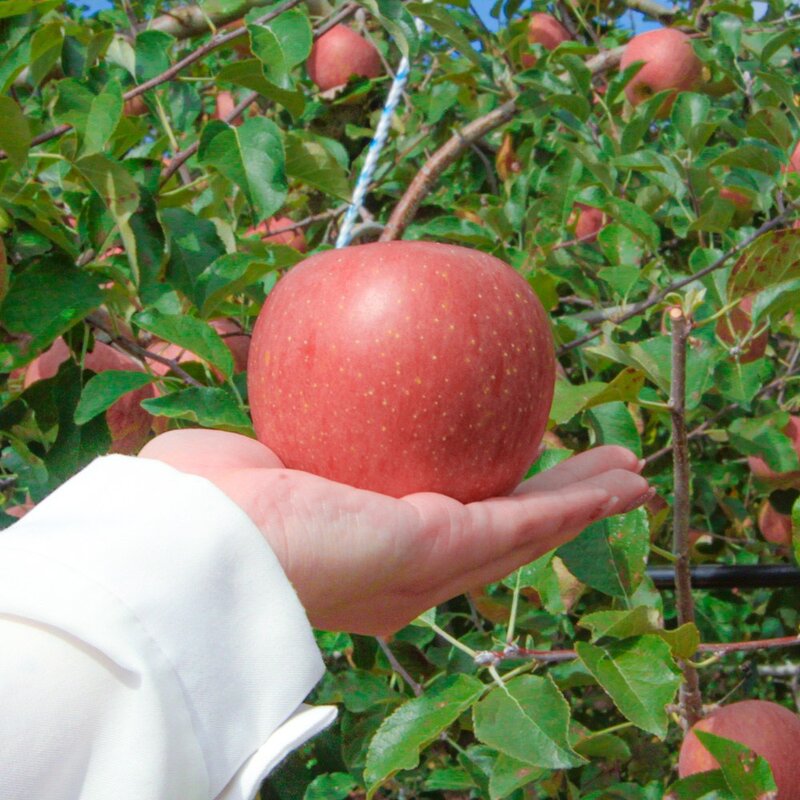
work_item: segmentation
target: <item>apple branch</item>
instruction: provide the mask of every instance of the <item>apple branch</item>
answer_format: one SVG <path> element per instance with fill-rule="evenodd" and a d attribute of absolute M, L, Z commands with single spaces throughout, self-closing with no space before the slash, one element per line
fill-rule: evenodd
<path fill-rule="evenodd" d="M 687 344 L 691 324 L 680 308 L 672 308 L 669 315 L 672 327 L 672 368 L 669 406 L 672 418 L 674 495 L 675 499 L 673 510 L 673 552 L 675 556 L 675 591 L 679 626 L 695 622 L 689 556 L 690 547 L 688 531 L 691 506 L 690 501 L 690 465 L 686 424 L 686 409 L 685 404 Z M 684 726 L 687 730 L 702 717 L 702 700 L 697 669 L 688 661 L 680 658 L 679 662 L 684 678 L 680 691 L 680 707 Z"/>
<path fill-rule="evenodd" d="M 679 9 L 671 9 L 653 0 L 622 0 L 630 10 L 638 11 L 643 14 L 666 24 L 670 23 Z"/>
<path fill-rule="evenodd" d="M 790 636 L 766 639 L 734 642 L 717 642 L 701 643 L 698 647 L 698 652 L 721 656 L 739 652 L 749 652 L 788 648 L 800 646 L 800 636 Z M 485 651 L 477 654 L 481 659 L 495 663 L 508 660 L 528 659 L 542 663 L 558 663 L 578 659 L 577 652 L 572 649 L 542 650 L 521 648 L 512 646 L 496 651 Z"/>
<path fill-rule="evenodd" d="M 710 265 L 688 276 L 679 279 L 650 295 L 647 299 L 622 308 L 618 307 L 607 309 L 602 319 L 620 324 L 661 303 L 668 295 L 701 278 L 721 268 L 734 256 L 739 254 L 763 234 L 784 224 L 788 216 L 800 206 L 800 201 L 789 205 L 775 217 L 761 225 L 757 230 L 724 253 Z M 561 346 L 558 350 L 558 357 L 602 335 L 602 328 L 598 328 Z"/>
<path fill-rule="evenodd" d="M 111 342 L 124 351 L 143 361 L 151 360 L 165 365 L 187 384 L 196 387 L 203 387 L 203 385 L 182 368 L 177 361 L 152 352 L 142 347 L 138 344 L 112 330 L 97 314 L 91 314 L 84 318 L 86 322 L 94 328 L 103 332 Z"/>
<path fill-rule="evenodd" d="M 401 237 L 407 225 L 411 222 L 425 197 L 429 194 L 444 171 L 478 140 L 490 132 L 510 121 L 518 111 L 516 101 L 512 99 L 485 115 L 471 122 L 459 130 L 426 161 L 408 187 L 393 210 L 381 236 L 379 241 L 390 241 Z M 618 64 L 621 57 L 623 48 L 616 48 L 595 56 L 586 63 L 592 74 L 596 74 Z"/>

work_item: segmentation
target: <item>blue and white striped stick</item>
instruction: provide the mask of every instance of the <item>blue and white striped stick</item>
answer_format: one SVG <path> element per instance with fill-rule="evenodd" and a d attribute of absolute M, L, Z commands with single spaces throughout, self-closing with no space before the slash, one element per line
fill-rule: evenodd
<path fill-rule="evenodd" d="M 379 160 L 380 154 L 388 138 L 389 130 L 392 118 L 409 76 L 410 66 L 408 58 L 404 56 L 399 65 L 383 109 L 360 174 L 353 193 L 352 199 L 344 218 L 335 245 L 336 249 L 346 247 L 351 239 L 354 225 L 359 213 Z M 419 18 L 414 18 L 418 32 L 421 32 L 423 24 Z"/>

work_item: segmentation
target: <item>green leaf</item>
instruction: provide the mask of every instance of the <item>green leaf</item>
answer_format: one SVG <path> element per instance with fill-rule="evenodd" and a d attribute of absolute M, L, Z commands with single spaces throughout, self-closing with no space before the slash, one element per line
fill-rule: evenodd
<path fill-rule="evenodd" d="M 436 3 L 410 2 L 406 6 L 410 13 L 418 17 L 437 33 L 452 44 L 455 49 L 474 64 L 480 67 L 480 58 L 459 24 L 452 16 L 444 5 Z"/>
<path fill-rule="evenodd" d="M 410 57 L 416 54 L 419 46 L 419 38 L 412 15 L 400 0 L 359 0 L 381 24 L 393 39 L 403 56 Z"/>
<path fill-rule="evenodd" d="M 130 225 L 130 218 L 139 206 L 139 191 L 135 180 L 121 164 L 101 154 L 95 154 L 82 157 L 75 162 L 74 166 L 88 181 L 98 193 L 117 224 L 127 253 L 132 264 L 136 266 L 136 241 Z M 139 275 L 134 273 L 134 280 L 138 285 Z"/>
<path fill-rule="evenodd" d="M 740 404 L 745 411 L 749 411 L 753 400 L 756 395 L 771 378 L 774 373 L 773 367 L 769 360 L 763 358 L 745 364 L 734 360 L 725 360 L 718 363 L 715 372 L 715 383 L 721 394 L 726 400 Z"/>
<path fill-rule="evenodd" d="M 87 155 L 104 151 L 108 146 L 110 140 L 122 116 L 123 104 L 121 88 L 117 82 L 111 82 L 103 93 L 93 97 L 86 119 L 85 133 L 83 139 L 82 154 Z"/>
<path fill-rule="evenodd" d="M 705 124 L 711 108 L 710 100 L 706 95 L 692 92 L 681 92 L 676 99 L 671 112 L 671 119 L 683 138 L 694 152 L 699 152 L 713 133 L 715 126 Z"/>
<path fill-rule="evenodd" d="M 704 800 L 735 800 L 735 796 L 730 791 L 728 784 L 723 775 L 722 771 L 717 769 L 705 772 L 698 773 L 682 779 L 672 785 L 669 790 L 664 796 L 663 800 L 696 800 L 700 798 Z"/>
<path fill-rule="evenodd" d="M 137 83 L 143 83 L 163 73 L 170 67 L 170 51 L 176 39 L 167 33 L 157 30 L 147 30 L 138 34 L 135 41 L 135 75 Z"/>
<path fill-rule="evenodd" d="M 7 154 L 9 159 L 16 169 L 20 169 L 25 163 L 32 138 L 28 121 L 20 108 L 12 98 L 5 96 L 0 96 L 0 119 L 2 123 L 0 127 L 0 146 Z"/>
<path fill-rule="evenodd" d="M 74 414 L 75 424 L 82 425 L 105 411 L 124 395 L 140 388 L 151 382 L 152 378 L 146 373 L 133 371 L 107 370 L 92 377 L 84 387 Z"/>
<path fill-rule="evenodd" d="M 669 721 L 665 708 L 674 698 L 681 681 L 680 672 L 674 662 L 667 644 L 657 636 L 646 635 L 611 644 L 605 648 L 578 641 L 575 646 L 580 660 L 609 695 L 621 713 L 637 726 L 661 738 L 666 736 Z"/>
<path fill-rule="evenodd" d="M 642 443 L 635 422 L 625 403 L 618 401 L 596 406 L 586 413 L 586 419 L 594 434 L 595 440 L 598 445 L 618 445 L 628 448 L 638 456 L 642 457 Z"/>
<path fill-rule="evenodd" d="M 568 735 L 570 713 L 568 704 L 550 677 L 524 675 L 494 688 L 473 708 L 475 734 L 480 741 L 513 758 L 531 766 L 552 769 L 563 769 L 580 765 L 584 760 L 571 747 Z"/>
<path fill-rule="evenodd" d="M 800 230 L 788 229 L 768 232 L 757 238 L 741 255 L 731 271 L 727 289 L 729 301 L 734 301 L 754 292 L 788 281 L 800 278 Z"/>
<path fill-rule="evenodd" d="M 776 173 L 780 168 L 783 154 L 777 148 L 762 140 L 756 139 L 745 139 L 739 146 L 728 149 L 711 161 L 710 166 L 716 166 L 739 167 L 759 171 L 771 175 Z"/>
<path fill-rule="evenodd" d="M 215 315 L 220 306 L 230 295 L 238 293 L 257 282 L 268 272 L 282 270 L 295 264 L 304 257 L 294 249 L 284 245 L 272 245 L 265 256 L 236 253 L 223 255 L 206 268 L 198 277 L 196 283 L 196 295 L 200 301 L 200 311 L 202 316 L 207 319 Z"/>
<path fill-rule="evenodd" d="M 648 633 L 659 627 L 659 614 L 656 609 L 643 606 L 639 606 L 631 610 L 607 611 L 600 611 L 584 615 L 577 624 L 591 631 L 591 642 L 595 643 L 607 638 L 623 639 Z"/>
<path fill-rule="evenodd" d="M 317 776 L 307 787 L 302 800 L 346 800 L 351 797 L 351 793 L 358 785 L 350 774 L 337 772 Z"/>
<path fill-rule="evenodd" d="M 52 491 L 98 456 L 107 453 L 111 443 L 111 439 L 104 415 L 98 416 L 84 425 L 79 425 L 74 422 L 75 413 L 81 393 L 81 370 L 72 359 L 68 359 L 60 367 L 56 376 L 47 383 L 58 411 L 58 430 L 56 439 L 44 459 L 48 474 L 48 490 Z"/>
<path fill-rule="evenodd" d="M 134 315 L 133 320 L 136 324 L 159 338 L 176 344 L 190 351 L 203 360 L 219 368 L 229 379 L 233 373 L 234 363 L 232 354 L 220 336 L 209 324 L 201 320 L 183 314 L 167 315 L 155 310 L 150 310 Z"/>
<path fill-rule="evenodd" d="M 284 89 L 292 89 L 294 83 L 290 74 L 293 68 L 305 61 L 310 52 L 312 44 L 312 29 L 307 15 L 296 9 L 291 9 L 264 25 L 249 25 L 252 50 L 262 63 L 265 77 L 268 81 Z"/>
<path fill-rule="evenodd" d="M 607 199 L 602 208 L 611 214 L 620 224 L 624 225 L 643 239 L 646 244 L 653 250 L 657 250 L 660 244 L 660 230 L 658 226 L 653 220 L 651 215 L 633 203 L 615 197 Z"/>
<path fill-rule="evenodd" d="M 640 508 L 631 512 L 596 522 L 587 527 L 576 539 L 560 547 L 557 552 L 573 575 L 583 582 L 608 595 L 620 597 L 631 597 L 645 574 L 645 562 L 649 547 L 649 533 L 646 512 Z"/>
<path fill-rule="evenodd" d="M 248 119 L 237 129 L 215 120 L 205 126 L 201 135 L 198 157 L 202 164 L 213 167 L 239 187 L 250 204 L 258 218 L 268 218 L 281 208 L 287 196 L 288 188 L 285 171 L 285 161 L 281 129 L 269 119 L 258 117 Z"/>
<path fill-rule="evenodd" d="M 372 797 L 381 783 L 399 770 L 417 767 L 421 751 L 454 722 L 467 709 L 471 707 L 484 689 L 482 682 L 470 676 L 457 674 L 443 677 L 431 685 L 424 694 L 408 701 L 385 719 L 369 744 L 364 779 L 368 789 L 368 798 Z"/>
<path fill-rule="evenodd" d="M 346 201 L 350 199 L 351 191 L 346 170 L 331 151 L 325 145 L 323 139 L 309 132 L 295 131 L 287 134 L 285 142 L 286 152 L 286 173 L 292 179 L 308 185 Z"/>
<path fill-rule="evenodd" d="M 61 22 L 52 22 L 54 23 L 37 26 L 31 40 L 30 60 L 29 67 L 30 78 L 33 84 L 38 87 L 49 75 L 60 59 L 64 40 L 64 28 Z"/>
<path fill-rule="evenodd" d="M 0 5 L 0 19 L 27 14 L 34 10 L 39 14 L 43 14 L 52 9 L 57 7 L 61 4 L 61 0 L 4 0 Z"/>
<path fill-rule="evenodd" d="M 76 268 L 64 261 L 49 259 L 32 265 L 20 274 L 14 276 L 9 290 L 0 309 L 0 322 L 10 333 L 23 334 L 32 337 L 24 351 L 18 346 L 10 347 L 8 359 L 0 365 L 1 371 L 9 371 L 16 366 L 23 364 L 102 303 L 103 294 L 97 285 L 97 280 L 87 272 Z"/>
<path fill-rule="evenodd" d="M 739 743 L 702 730 L 695 730 L 694 734 L 718 763 L 729 788 L 738 800 L 758 800 L 765 797 L 768 792 L 778 792 L 768 761 L 745 746 Z"/>
<path fill-rule="evenodd" d="M 490 800 L 501 800 L 515 791 L 544 776 L 546 771 L 509 756 L 504 753 L 500 753 L 495 762 L 491 772 L 489 785 L 490 793 Z"/>
<path fill-rule="evenodd" d="M 742 453 L 762 457 L 775 472 L 788 472 L 800 469 L 800 461 L 790 438 L 783 432 L 789 421 L 789 415 L 785 412 L 776 412 L 752 419 L 741 417 L 733 421 L 729 427 L 730 443 Z"/>
<path fill-rule="evenodd" d="M 266 98 L 282 105 L 295 117 L 301 116 L 305 107 L 305 98 L 303 92 L 297 89 L 284 89 L 268 80 L 265 76 L 263 63 L 256 58 L 238 60 L 222 67 L 217 76 L 219 83 L 232 83 L 249 89 L 256 92 Z"/>
<path fill-rule="evenodd" d="M 202 307 L 207 296 L 205 288 L 199 285 L 201 275 L 226 251 L 214 225 L 208 220 L 199 218 L 185 209 L 166 209 L 160 213 L 168 235 L 170 255 L 167 267 L 167 276 L 172 285 L 181 290 L 198 308 Z"/>
<path fill-rule="evenodd" d="M 191 387 L 159 397 L 142 401 L 142 407 L 154 415 L 191 421 L 203 427 L 223 429 L 253 435 L 250 421 L 233 396 L 224 388 L 200 387 Z"/>
<path fill-rule="evenodd" d="M 573 385 L 562 379 L 556 380 L 554 400 L 551 409 L 551 414 L 557 426 L 566 423 L 581 411 L 612 401 L 635 402 L 644 383 L 644 373 L 633 367 L 625 367 L 610 383 L 606 384 L 596 381 L 591 381 L 581 384 Z"/>

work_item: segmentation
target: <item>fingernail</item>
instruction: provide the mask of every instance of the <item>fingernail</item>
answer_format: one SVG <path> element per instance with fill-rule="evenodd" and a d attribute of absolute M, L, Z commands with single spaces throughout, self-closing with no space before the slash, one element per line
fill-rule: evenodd
<path fill-rule="evenodd" d="M 638 461 L 637 465 L 636 472 L 641 473 L 642 469 L 643 470 L 646 465 L 646 459 L 643 458 Z"/>
<path fill-rule="evenodd" d="M 619 513 L 626 513 L 640 507 L 654 496 L 656 492 L 655 488 L 651 487 L 644 493 L 636 498 L 618 512 Z"/>
<path fill-rule="evenodd" d="M 619 502 L 619 496 L 613 496 L 601 506 L 598 512 L 597 517 L 598 519 L 610 515 L 612 511 L 616 506 Z"/>

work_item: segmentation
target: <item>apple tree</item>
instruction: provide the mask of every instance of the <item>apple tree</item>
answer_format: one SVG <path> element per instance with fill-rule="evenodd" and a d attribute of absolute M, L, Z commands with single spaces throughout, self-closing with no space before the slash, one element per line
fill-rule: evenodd
<path fill-rule="evenodd" d="M 492 254 L 511 265 L 532 286 L 550 317 L 559 367 L 544 449 L 532 473 L 598 443 L 618 443 L 636 451 L 657 494 L 645 507 L 590 526 L 577 539 L 501 580 L 439 606 L 387 639 L 318 631 L 328 670 L 311 701 L 340 705 L 338 722 L 287 760 L 262 788 L 262 798 L 561 798 L 569 800 L 799 797 L 800 467 L 800 4 L 783 0 L 662 3 L 658 0 L 499 0 L 476 7 L 468 1 L 209 0 L 201 3 L 121 0 L 97 13 L 57 0 L 6 0 L 0 7 L 0 399 L 2 522 L 7 526 L 99 454 L 136 452 L 150 436 L 170 428 L 201 426 L 252 434 L 246 370 L 249 337 L 264 301 L 282 275 L 305 256 L 335 246 L 359 178 L 367 192 L 351 213 L 350 242 L 421 240 L 459 244 Z M 409 74 L 394 114 L 382 114 L 401 63 Z M 370 145 L 382 115 L 389 125 L 377 148 Z"/>

